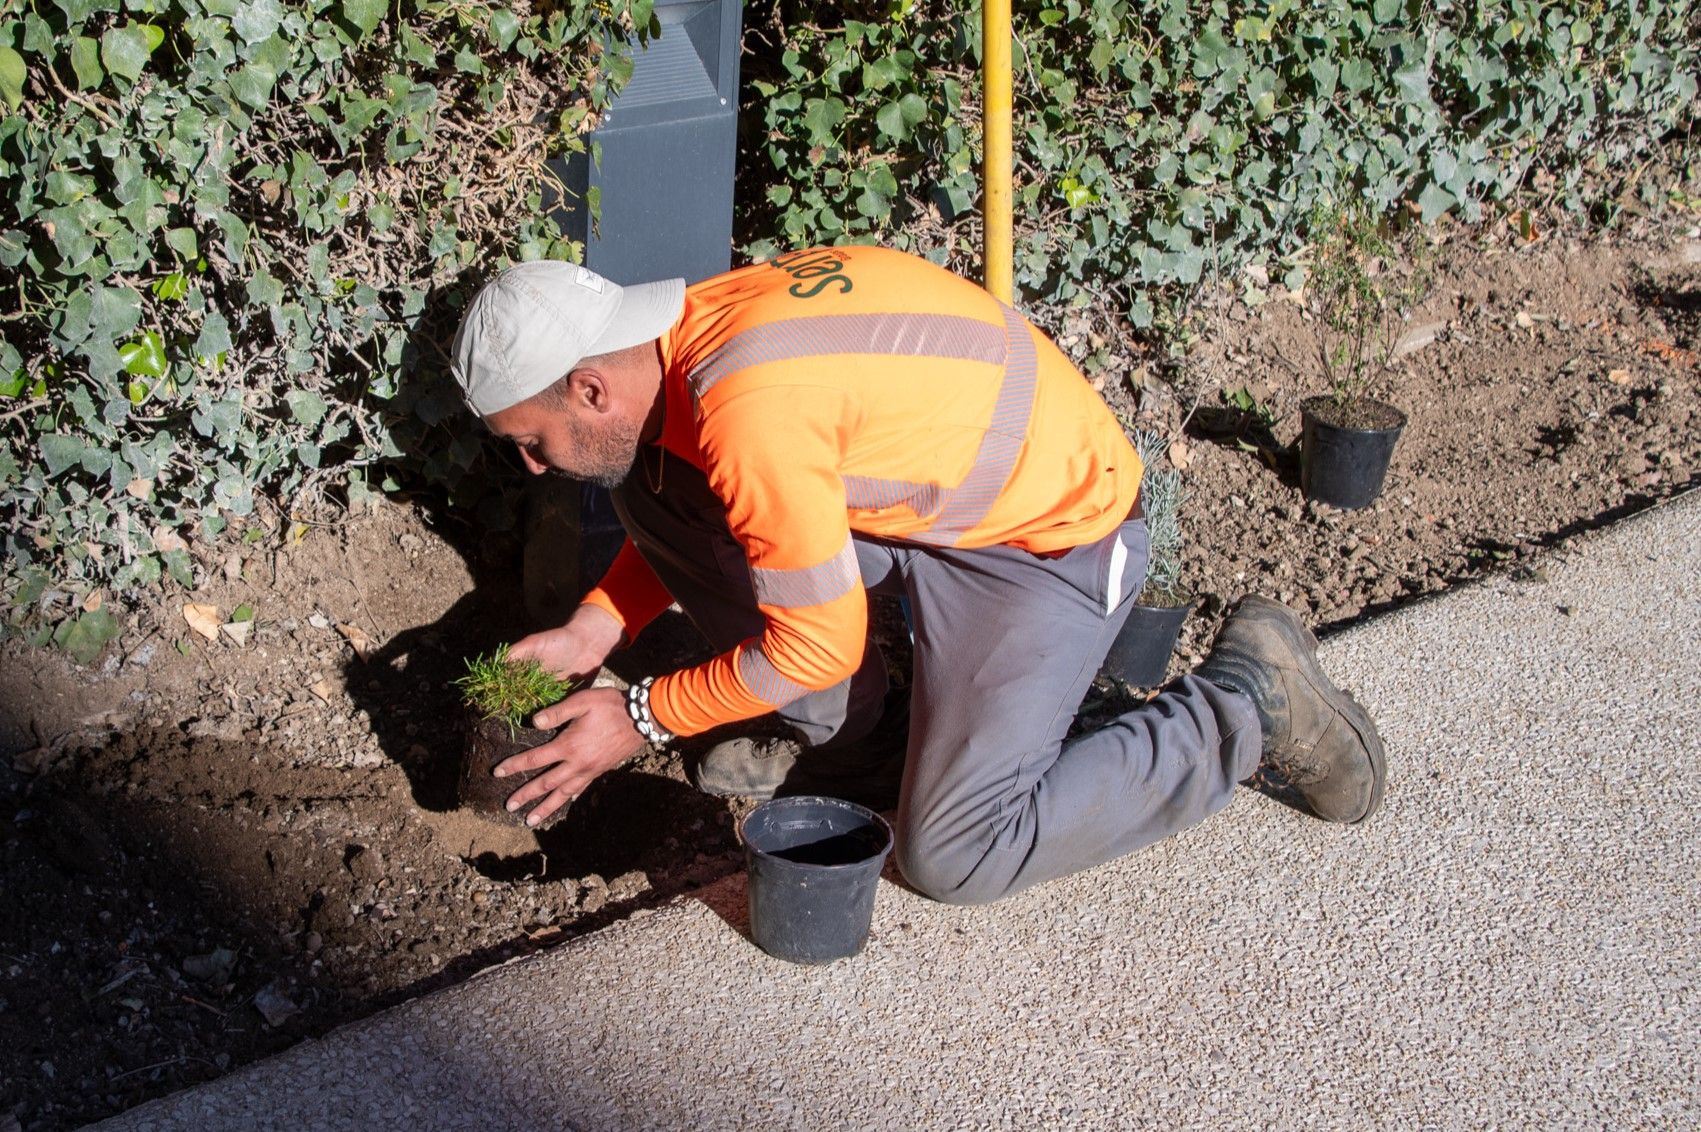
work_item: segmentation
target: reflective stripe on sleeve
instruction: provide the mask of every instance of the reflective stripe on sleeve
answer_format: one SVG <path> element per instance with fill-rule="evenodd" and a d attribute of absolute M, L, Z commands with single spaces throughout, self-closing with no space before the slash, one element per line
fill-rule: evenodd
<path fill-rule="evenodd" d="M 811 689 L 780 674 L 757 643 L 752 641 L 741 647 L 738 658 L 738 674 L 752 694 L 761 700 L 777 707 L 782 707 L 809 693 Z"/>
<path fill-rule="evenodd" d="M 814 566 L 794 569 L 751 568 L 754 591 L 759 604 L 783 608 L 803 608 L 822 604 L 835 600 L 851 590 L 861 579 L 854 547 L 848 533 L 843 546 L 833 557 Z"/>

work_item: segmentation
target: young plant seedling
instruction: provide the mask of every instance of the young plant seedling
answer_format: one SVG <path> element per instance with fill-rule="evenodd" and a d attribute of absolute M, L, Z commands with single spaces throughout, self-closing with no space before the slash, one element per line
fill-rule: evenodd
<path fill-rule="evenodd" d="M 1318 354 L 1340 426 L 1359 427 L 1357 418 L 1367 414 L 1370 387 L 1393 367 L 1395 347 L 1403 321 L 1429 292 L 1432 276 L 1425 243 L 1414 228 L 1394 230 L 1380 220 L 1363 201 L 1317 211 L 1312 217 L 1313 260 L 1306 288 L 1316 318 Z"/>
<path fill-rule="evenodd" d="M 1137 601 L 1149 607 L 1174 608 L 1189 604 L 1190 597 L 1181 587 L 1182 547 L 1179 512 L 1182 501 L 1181 474 L 1175 469 L 1158 467 L 1169 447 L 1168 441 L 1156 432 L 1142 430 L 1135 435 L 1134 444 L 1144 466 L 1141 495 L 1148 537 L 1148 561 L 1146 582 Z"/>
<path fill-rule="evenodd" d="M 559 701 L 575 690 L 575 682 L 558 678 L 534 661 L 515 662 L 508 659 L 508 645 L 503 645 L 490 654 L 466 660 L 467 673 L 452 682 L 461 690 L 463 701 L 482 717 L 506 722 L 512 734 L 535 712 Z"/>

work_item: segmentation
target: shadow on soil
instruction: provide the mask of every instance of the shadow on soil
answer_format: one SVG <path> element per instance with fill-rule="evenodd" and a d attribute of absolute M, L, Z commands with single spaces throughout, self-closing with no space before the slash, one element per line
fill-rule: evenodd
<path fill-rule="evenodd" d="M 1287 486 L 1297 490 L 1300 484 L 1300 457 L 1297 445 L 1284 445 L 1274 436 L 1271 420 L 1265 416 L 1231 407 L 1201 407 L 1189 419 L 1184 434 L 1191 439 L 1209 443 L 1228 449 L 1252 453 Z"/>
<path fill-rule="evenodd" d="M 1679 483 L 1661 486 L 1660 490 L 1629 495 L 1623 503 L 1589 517 L 1579 519 L 1525 542 L 1511 542 L 1485 537 L 1470 541 L 1468 558 L 1475 564 L 1469 569 L 1445 575 L 1441 588 L 1428 592 L 1410 592 L 1388 600 L 1369 603 L 1356 616 L 1314 626 L 1315 635 L 1321 640 L 1372 619 L 1424 601 L 1440 598 L 1460 587 L 1498 577 L 1509 577 L 1517 581 L 1543 582 L 1546 576 L 1528 564 L 1531 556 L 1560 547 L 1578 536 L 1600 530 L 1694 490 L 1701 490 L 1701 476 L 1692 476 Z"/>

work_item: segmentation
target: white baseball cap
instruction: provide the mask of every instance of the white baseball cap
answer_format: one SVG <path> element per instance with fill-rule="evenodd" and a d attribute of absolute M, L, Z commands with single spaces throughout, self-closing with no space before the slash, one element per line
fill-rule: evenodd
<path fill-rule="evenodd" d="M 508 267 L 484 285 L 469 305 L 451 347 L 451 370 L 472 410 L 485 417 L 535 396 L 569 373 L 584 358 L 632 347 L 659 337 L 677 321 L 683 309 L 685 284 L 683 278 L 623 287 L 581 266 L 557 261 L 535 261 Z"/>

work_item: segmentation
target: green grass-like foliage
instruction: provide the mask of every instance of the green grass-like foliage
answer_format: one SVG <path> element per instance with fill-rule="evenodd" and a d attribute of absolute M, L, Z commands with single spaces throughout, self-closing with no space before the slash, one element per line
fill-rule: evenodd
<path fill-rule="evenodd" d="M 508 659 L 508 645 L 503 645 L 490 654 L 468 659 L 466 663 L 467 673 L 453 682 L 460 690 L 465 703 L 486 718 L 498 719 L 506 723 L 512 732 L 537 711 L 562 700 L 575 689 L 575 683 L 555 676 L 533 661 L 513 662 Z"/>
<path fill-rule="evenodd" d="M 1168 440 L 1160 434 L 1149 429 L 1135 433 L 1134 443 L 1143 465 L 1141 497 L 1148 537 L 1148 560 L 1146 580 L 1139 599 L 1146 606 L 1169 607 L 1185 604 L 1187 597 L 1181 585 L 1183 545 L 1179 514 L 1184 499 L 1179 470 L 1159 466 L 1167 456 Z"/>

